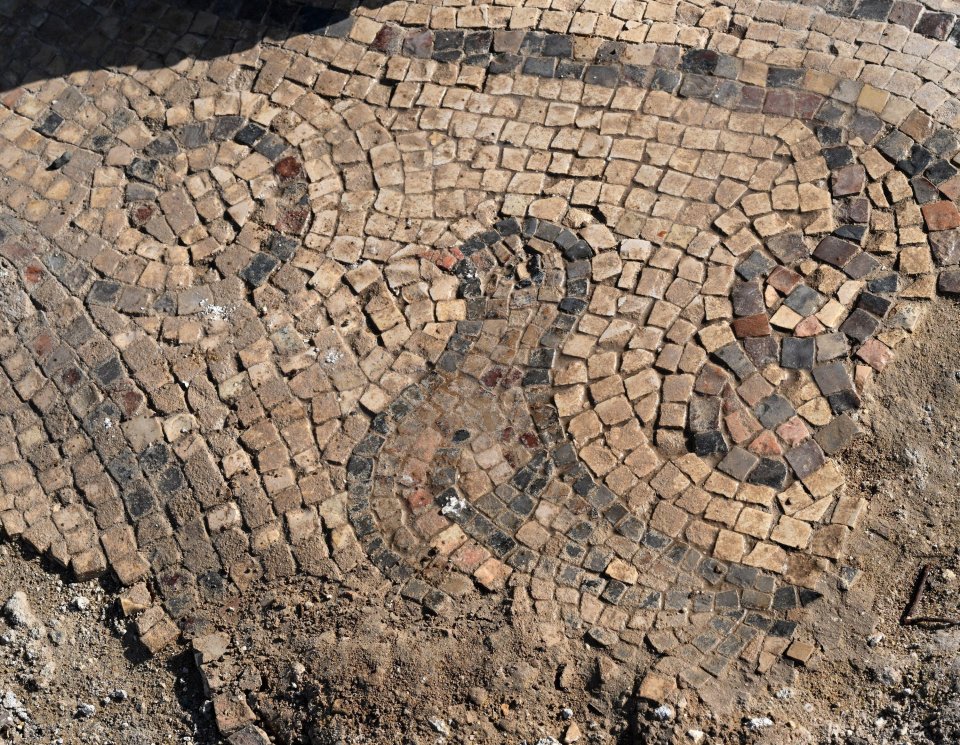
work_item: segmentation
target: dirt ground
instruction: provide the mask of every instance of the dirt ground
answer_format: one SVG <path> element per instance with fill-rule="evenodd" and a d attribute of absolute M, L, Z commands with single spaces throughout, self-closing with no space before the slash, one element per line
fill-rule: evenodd
<path fill-rule="evenodd" d="M 94 582 L 68 583 L 54 568 L 8 544 L 0 547 L 0 743 L 40 745 L 73 745 L 77 743 L 143 745 L 217 743 L 212 731 L 212 718 L 204 707 L 192 658 L 180 651 L 150 659 L 145 657 L 116 608 L 114 588 Z"/>
<path fill-rule="evenodd" d="M 960 619 L 957 573 L 960 569 L 960 501 L 957 496 L 960 442 L 960 306 L 947 300 L 934 303 L 914 338 L 903 343 L 897 362 L 885 371 L 865 411 L 863 439 L 847 452 L 843 461 L 850 487 L 871 502 L 868 518 L 850 547 L 850 565 L 863 573 L 850 592 L 852 603 L 868 609 L 845 625 L 836 653 L 803 682 L 812 699 L 820 739 L 854 743 L 947 743 L 960 741 L 960 627 L 940 624 L 902 626 L 900 622 L 923 565 L 930 564 L 931 572 L 915 615 Z"/>
<path fill-rule="evenodd" d="M 454 617 L 424 617 L 371 575 L 295 581 L 223 608 L 216 626 L 197 627 L 195 633 L 227 632 L 232 650 L 207 671 L 240 690 L 279 743 L 575 743 L 951 743 L 960 741 L 960 628 L 941 624 L 903 626 L 899 623 L 922 564 L 933 566 L 917 613 L 927 616 L 960 617 L 960 509 L 956 498 L 960 419 L 960 305 L 938 300 L 884 374 L 860 421 L 866 433 L 842 460 L 851 490 L 869 499 L 870 510 L 850 548 L 844 585 L 820 607 L 837 609 L 814 620 L 813 629 L 828 651 L 794 675 L 769 681 L 726 711 L 710 715 L 693 703 L 659 711 L 635 699 L 636 672 L 565 636 L 560 628 L 541 621 L 522 598 L 499 600 L 464 587 L 464 614 Z M 16 626 L 16 603 L 5 611 L 0 632 L 0 743 L 216 743 L 208 699 L 189 651 L 147 660 L 135 645 L 115 607 L 113 589 L 93 583 L 69 584 L 14 547 L 0 548 L 0 603 L 22 591 L 37 621 Z"/>

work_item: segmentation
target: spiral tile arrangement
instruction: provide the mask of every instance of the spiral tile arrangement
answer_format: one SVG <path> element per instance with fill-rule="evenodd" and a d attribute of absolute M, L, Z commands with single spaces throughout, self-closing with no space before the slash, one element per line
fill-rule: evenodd
<path fill-rule="evenodd" d="M 602 0 L 529 4 L 122 2 L 63 3 L 7 0 L 1 3 L 0 196 L 0 369 L 0 526 L 84 579 L 111 572 L 126 586 L 145 646 L 157 651 L 223 600 L 292 575 L 339 576 L 371 567 L 428 614 L 454 614 L 465 593 L 526 594 L 540 613 L 627 665 L 652 648 L 660 661 L 639 673 L 641 696 L 666 701 L 678 686 L 707 695 L 734 666 L 762 673 L 780 661 L 803 666 L 818 650 L 803 621 L 844 573 L 844 543 L 868 505 L 846 494 L 837 456 L 857 436 L 861 399 L 936 292 L 960 293 L 960 21 L 935 2 L 710 2 L 703 5 Z M 220 724 L 243 743 L 260 731 L 221 700 Z"/>

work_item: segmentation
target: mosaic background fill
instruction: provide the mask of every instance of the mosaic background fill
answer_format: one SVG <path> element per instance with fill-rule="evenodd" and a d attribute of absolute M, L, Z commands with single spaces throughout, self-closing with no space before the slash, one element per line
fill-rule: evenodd
<path fill-rule="evenodd" d="M 453 615 L 467 593 L 526 594 L 537 612 L 629 667 L 652 649 L 659 660 L 637 671 L 640 697 L 664 702 L 679 688 L 709 696 L 735 667 L 761 676 L 775 665 L 803 666 L 819 649 L 805 622 L 830 610 L 828 591 L 845 577 L 845 545 L 868 504 L 846 492 L 837 458 L 858 435 L 861 402 L 935 293 L 960 294 L 960 22 L 945 4 L 888 1 L 675 3 L 598 0 L 503 4 L 180 2 L 0 2 L 0 298 L 0 523 L 4 535 L 24 542 L 83 580 L 111 572 L 137 601 L 139 638 L 153 652 L 171 644 L 224 602 L 293 575 L 336 576 L 374 570 L 426 614 Z M 224 692 L 217 721 L 238 743 L 266 742 L 248 707 L 230 708 Z"/>

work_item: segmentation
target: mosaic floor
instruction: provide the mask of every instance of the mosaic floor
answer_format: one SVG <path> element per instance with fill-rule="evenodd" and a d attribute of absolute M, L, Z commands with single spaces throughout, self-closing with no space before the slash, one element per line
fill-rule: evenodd
<path fill-rule="evenodd" d="M 536 610 L 626 665 L 652 647 L 660 661 L 639 673 L 640 695 L 655 701 L 716 684 L 736 665 L 762 673 L 780 660 L 801 668 L 818 650 L 803 621 L 823 609 L 824 585 L 843 579 L 846 541 L 867 504 L 846 494 L 837 456 L 857 437 L 862 394 L 878 377 L 936 292 L 960 294 L 960 21 L 950 3 L 837 0 L 822 2 L 572 0 L 281 4 L 264 2 L 1 0 L 0 5 L 0 294 L 0 526 L 83 579 L 113 572 L 143 609 L 137 621 L 143 644 L 156 651 L 178 638 L 184 619 L 278 578 L 373 567 L 427 614 L 454 614 L 464 592 L 528 593 Z M 263 741 L 246 713 L 220 717 L 237 744 Z"/>

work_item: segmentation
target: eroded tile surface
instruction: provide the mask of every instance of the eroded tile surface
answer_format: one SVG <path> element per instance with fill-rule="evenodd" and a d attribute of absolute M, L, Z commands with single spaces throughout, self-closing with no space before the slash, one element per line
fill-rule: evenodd
<path fill-rule="evenodd" d="M 5 54 L 0 130 L 3 324 L 0 346 L 0 522 L 6 535 L 21 539 L 85 579 L 110 571 L 124 584 L 145 645 L 158 650 L 227 599 L 292 575 L 340 576 L 372 568 L 427 614 L 451 614 L 472 591 L 527 597 L 536 611 L 629 667 L 652 649 L 659 661 L 638 670 L 641 697 L 664 702 L 682 688 L 710 703 L 733 667 L 761 676 L 774 666 L 803 666 L 820 644 L 804 623 L 843 577 L 845 544 L 867 504 L 846 495 L 837 456 L 858 436 L 861 400 L 936 292 L 960 294 L 960 27 L 954 14 L 931 3 L 658 3 L 597 1 L 502 5 L 395 2 L 321 7 L 257 3 L 7 3 L 0 6 Z M 222 693 L 216 711 L 223 731 L 256 743 L 252 712 Z"/>

